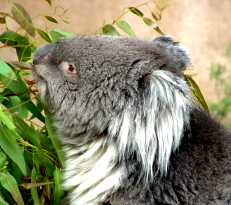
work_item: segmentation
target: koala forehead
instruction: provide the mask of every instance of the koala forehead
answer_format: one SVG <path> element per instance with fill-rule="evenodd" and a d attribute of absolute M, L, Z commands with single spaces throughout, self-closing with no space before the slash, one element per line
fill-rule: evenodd
<path fill-rule="evenodd" d="M 66 59 L 70 58 L 71 59 L 82 58 L 97 59 L 97 61 L 111 60 L 111 61 L 115 60 L 119 63 L 128 63 L 136 58 L 141 57 L 139 58 L 146 57 L 144 58 L 151 57 L 154 53 L 154 55 L 158 53 L 158 49 L 152 43 L 134 38 L 117 37 L 101 36 L 94 36 L 92 37 L 77 37 L 70 39 L 63 39 L 58 42 L 56 47 L 56 51 L 58 51 L 53 53 L 59 55 L 55 56 L 60 60 L 60 58 Z"/>
<path fill-rule="evenodd" d="M 128 80 L 130 76 L 134 81 L 146 73 L 149 72 L 156 67 L 156 70 L 163 63 L 159 57 L 159 55 L 163 55 L 157 50 L 161 50 L 153 43 L 144 41 L 133 38 L 112 37 L 102 36 L 95 36 L 93 37 L 77 37 L 70 39 L 63 39 L 59 42 L 58 42 L 52 55 L 53 60 L 58 63 L 63 61 L 74 62 L 79 70 L 82 77 L 86 76 L 94 82 L 98 82 L 102 80 L 113 76 L 114 80 L 118 75 L 118 80 L 122 81 L 125 76 Z M 144 66 L 147 64 L 153 64 L 150 66 Z"/>
<path fill-rule="evenodd" d="M 152 44 L 147 42 L 136 39 L 128 38 L 113 37 L 101 36 L 97 36 L 93 37 L 87 37 L 68 39 L 63 40 L 57 44 L 54 54 L 55 61 L 66 61 L 75 62 L 79 68 L 82 75 L 84 74 L 89 75 L 96 74 L 104 77 L 104 71 L 106 75 L 114 74 L 119 72 L 126 73 L 136 64 L 142 61 L 148 62 L 153 60 L 158 53 L 155 48 Z"/>

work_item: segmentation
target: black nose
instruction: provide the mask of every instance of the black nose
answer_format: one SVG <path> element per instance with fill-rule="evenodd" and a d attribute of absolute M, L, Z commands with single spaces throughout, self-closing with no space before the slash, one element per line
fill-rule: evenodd
<path fill-rule="evenodd" d="M 47 63 L 49 59 L 49 57 L 51 54 L 54 48 L 54 45 L 53 44 L 49 44 L 47 45 L 46 45 L 42 47 L 39 48 L 35 53 L 33 59 L 33 63 L 34 65 Z"/>

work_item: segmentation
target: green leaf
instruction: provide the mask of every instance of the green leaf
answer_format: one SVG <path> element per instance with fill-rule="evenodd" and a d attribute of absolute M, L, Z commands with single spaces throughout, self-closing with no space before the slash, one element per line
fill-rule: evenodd
<path fill-rule="evenodd" d="M 0 105 L 0 120 L 4 125 L 5 123 L 6 127 L 13 131 L 15 131 L 15 127 L 16 128 L 14 124 L 10 115 L 3 111 L 3 107 L 4 106 Z"/>
<path fill-rule="evenodd" d="M 7 31 L 3 33 L 0 36 L 0 42 L 1 42 L 7 45 L 12 46 L 19 46 L 17 47 L 29 46 L 30 44 L 27 38 L 15 32 L 11 31 Z"/>
<path fill-rule="evenodd" d="M 28 100 L 30 98 L 30 94 L 25 83 L 19 78 L 16 79 L 18 80 L 12 79 L 11 79 L 1 74 L 0 75 L 0 80 L 5 86 L 7 88 L 17 95 L 20 99 L 24 100 Z"/>
<path fill-rule="evenodd" d="M 0 193 L 0 204 L 3 205 L 9 205 L 9 203 L 4 200 L 2 193 Z"/>
<path fill-rule="evenodd" d="M 2 172 L 2 169 L 5 169 L 7 164 L 7 157 L 1 149 L 0 150 L 0 169 Z"/>
<path fill-rule="evenodd" d="M 24 158 L 22 149 L 21 149 L 17 143 L 16 138 L 18 137 L 15 132 L 6 128 L 6 127 L 1 125 L 0 128 L 0 146 L 2 149 L 7 155 L 20 169 L 25 176 L 27 172 L 26 169 L 26 164 Z"/>
<path fill-rule="evenodd" d="M 209 112 L 209 109 L 207 104 L 201 91 L 200 90 L 199 86 L 197 84 L 190 75 L 184 75 L 187 83 L 188 83 L 189 87 L 191 88 L 192 92 L 196 98 L 199 103 L 205 111 Z"/>
<path fill-rule="evenodd" d="M 31 194 L 33 202 L 34 205 L 39 205 L 41 204 L 39 198 L 37 187 L 32 187 L 31 190 Z M 36 173 L 36 169 L 34 168 L 33 168 L 31 174 L 31 181 L 32 185 L 34 182 L 35 184 L 37 179 L 38 173 Z"/>
<path fill-rule="evenodd" d="M 16 77 L 15 76 L 15 74 L 10 66 L 6 63 L 5 64 L 5 60 L 4 62 L 0 57 L 0 74 L 1 74 L 10 78 Z"/>
<path fill-rule="evenodd" d="M 119 33 L 114 26 L 110 24 L 107 24 L 103 26 L 102 30 L 103 34 L 108 35 L 117 36 L 121 35 Z"/>
<path fill-rule="evenodd" d="M 25 118 L 28 116 L 28 112 L 29 113 L 24 104 L 20 99 L 18 96 L 11 96 L 9 97 L 8 98 L 8 104 L 5 105 L 6 107 L 10 109 L 11 113 L 14 113 L 18 115 L 24 119 Z"/>
<path fill-rule="evenodd" d="M 0 172 L 0 183 L 7 191 L 11 193 L 11 195 L 16 203 L 18 204 L 16 205 L 24 205 L 24 202 L 18 187 L 17 183 L 15 179 L 10 173 L 6 172 L 7 173 Z"/>
<path fill-rule="evenodd" d="M 27 38 L 22 36 L 15 32 L 11 31 L 7 31 L 0 35 L 0 42 L 4 43 L 5 44 L 13 47 L 17 49 L 16 50 L 19 61 L 23 61 L 23 62 L 27 61 L 31 59 L 32 52 L 34 51 L 35 47 L 31 44 L 29 42 Z"/>
<path fill-rule="evenodd" d="M 45 122 L 45 119 L 43 115 L 34 103 L 30 100 L 31 101 L 28 101 L 25 105 L 28 110 L 30 110 L 30 112 L 34 115 L 32 116 L 38 118 L 41 122 Z"/>
<path fill-rule="evenodd" d="M 30 94 L 24 81 L 19 77 L 18 76 L 17 80 L 13 80 L 4 76 L 0 74 L 0 80 L 5 86 L 19 97 L 22 102 L 25 102 L 26 100 L 25 106 L 33 115 L 33 117 L 36 117 L 43 122 L 45 122 L 45 118 L 44 117 L 39 110 L 30 99 Z"/>
<path fill-rule="evenodd" d="M 57 24 L 59 22 L 53 17 L 49 16 L 45 16 L 45 18 L 49 21 Z"/>
<path fill-rule="evenodd" d="M 134 14 L 140 17 L 143 17 L 144 15 L 140 10 L 134 7 L 130 7 L 128 8 L 129 10 L 130 11 Z"/>
<path fill-rule="evenodd" d="M 31 126 L 30 126 L 26 123 L 19 117 L 15 115 L 14 114 L 13 120 L 14 118 L 14 123 L 16 127 L 19 134 L 27 141 L 31 142 L 38 147 L 40 146 L 40 140 L 43 136 L 42 135 L 39 131 L 37 131 Z M 26 129 L 26 133 L 25 131 Z"/>
<path fill-rule="evenodd" d="M 32 20 L 30 16 L 27 12 L 21 5 L 17 3 L 13 3 L 13 5 L 11 11 L 13 18 L 27 33 L 34 37 L 35 35 L 35 29 L 33 25 Z"/>
<path fill-rule="evenodd" d="M 117 26 L 126 33 L 130 36 L 136 36 L 135 32 L 133 31 L 131 27 L 126 21 L 122 20 L 118 20 L 116 23 Z"/>
<path fill-rule="evenodd" d="M 146 25 L 150 26 L 154 24 L 154 23 L 150 18 L 144 17 L 143 16 L 143 20 Z"/>
<path fill-rule="evenodd" d="M 45 119 L 45 124 L 48 132 L 48 136 L 50 139 L 52 143 L 54 148 L 55 148 L 56 154 L 57 154 L 60 165 L 62 165 L 63 159 L 62 153 L 61 150 L 61 146 L 60 141 L 59 141 L 55 130 L 52 124 L 52 122 L 50 118 L 48 117 L 50 116 L 46 116 Z"/>
<path fill-rule="evenodd" d="M 16 50 L 19 62 L 26 62 L 30 60 L 31 60 L 32 56 L 32 52 L 33 52 L 31 48 L 32 47 L 23 47 L 19 48 L 16 48 Z"/>
<path fill-rule="evenodd" d="M 50 43 L 52 42 L 52 41 L 51 37 L 49 33 L 44 31 L 40 29 L 36 29 L 38 34 L 46 41 Z"/>
<path fill-rule="evenodd" d="M 62 182 L 61 175 L 61 170 L 56 167 L 53 176 L 54 174 L 54 187 L 53 202 L 54 205 L 57 205 L 61 204 L 61 197 L 63 196 L 62 185 L 61 186 Z"/>
<path fill-rule="evenodd" d="M 73 33 L 64 31 L 60 29 L 54 29 L 49 32 L 52 38 L 52 42 L 56 42 L 58 39 L 63 38 L 69 38 L 75 36 L 75 34 Z"/>

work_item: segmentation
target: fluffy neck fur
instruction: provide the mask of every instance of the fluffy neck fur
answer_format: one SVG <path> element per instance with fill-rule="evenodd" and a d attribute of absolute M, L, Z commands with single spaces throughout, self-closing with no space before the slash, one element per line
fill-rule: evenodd
<path fill-rule="evenodd" d="M 140 97 L 138 103 L 128 102 L 126 109 L 118 116 L 113 120 L 109 127 L 109 132 L 112 138 L 114 138 L 120 159 L 123 161 L 131 156 L 135 154 L 141 166 L 142 174 L 145 184 L 148 184 L 153 181 L 158 172 L 161 176 L 167 173 L 167 170 L 171 153 L 177 149 L 180 143 L 184 130 L 188 127 L 190 112 L 193 106 L 193 101 L 188 87 L 185 81 L 170 72 L 158 70 L 153 72 L 150 76 L 150 85 L 144 93 Z"/>
<path fill-rule="evenodd" d="M 70 191 L 69 197 L 71 205 L 98 205 L 98 203 L 105 201 L 107 198 L 109 196 L 120 187 L 125 171 L 122 165 L 118 166 L 117 161 L 118 163 L 117 156 L 118 154 L 113 144 L 108 144 L 106 138 L 101 138 L 97 140 L 88 144 L 83 145 L 77 149 L 68 145 L 64 146 L 64 151 L 66 155 L 65 166 L 63 178 L 63 188 Z"/>
<path fill-rule="evenodd" d="M 104 200 L 121 186 L 126 175 L 126 167 L 130 165 L 123 164 L 134 155 L 141 166 L 141 173 L 144 184 L 150 184 L 153 180 L 158 172 L 162 175 L 166 174 L 171 154 L 178 148 L 185 128 L 189 126 L 189 120 L 190 112 L 193 106 L 193 101 L 188 87 L 184 80 L 167 71 L 155 71 L 150 75 L 150 79 L 149 85 L 136 102 L 129 101 L 124 110 L 109 123 L 108 132 L 108 136 L 96 140 L 88 144 L 84 144 L 78 148 L 67 145 L 63 148 L 66 155 L 64 178 L 64 188 L 68 190 L 72 190 L 70 196 L 71 205 L 96 205 Z"/>

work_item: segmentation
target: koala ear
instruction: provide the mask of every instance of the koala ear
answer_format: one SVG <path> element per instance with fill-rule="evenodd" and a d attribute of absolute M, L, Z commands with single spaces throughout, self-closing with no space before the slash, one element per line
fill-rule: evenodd
<path fill-rule="evenodd" d="M 190 64 L 190 60 L 185 49 L 181 46 L 180 46 L 178 42 L 176 42 L 169 36 L 162 36 L 154 39 L 152 42 L 154 44 L 155 48 L 163 60 L 161 68 L 162 70 L 166 70 L 179 74 L 186 69 L 186 67 Z"/>

